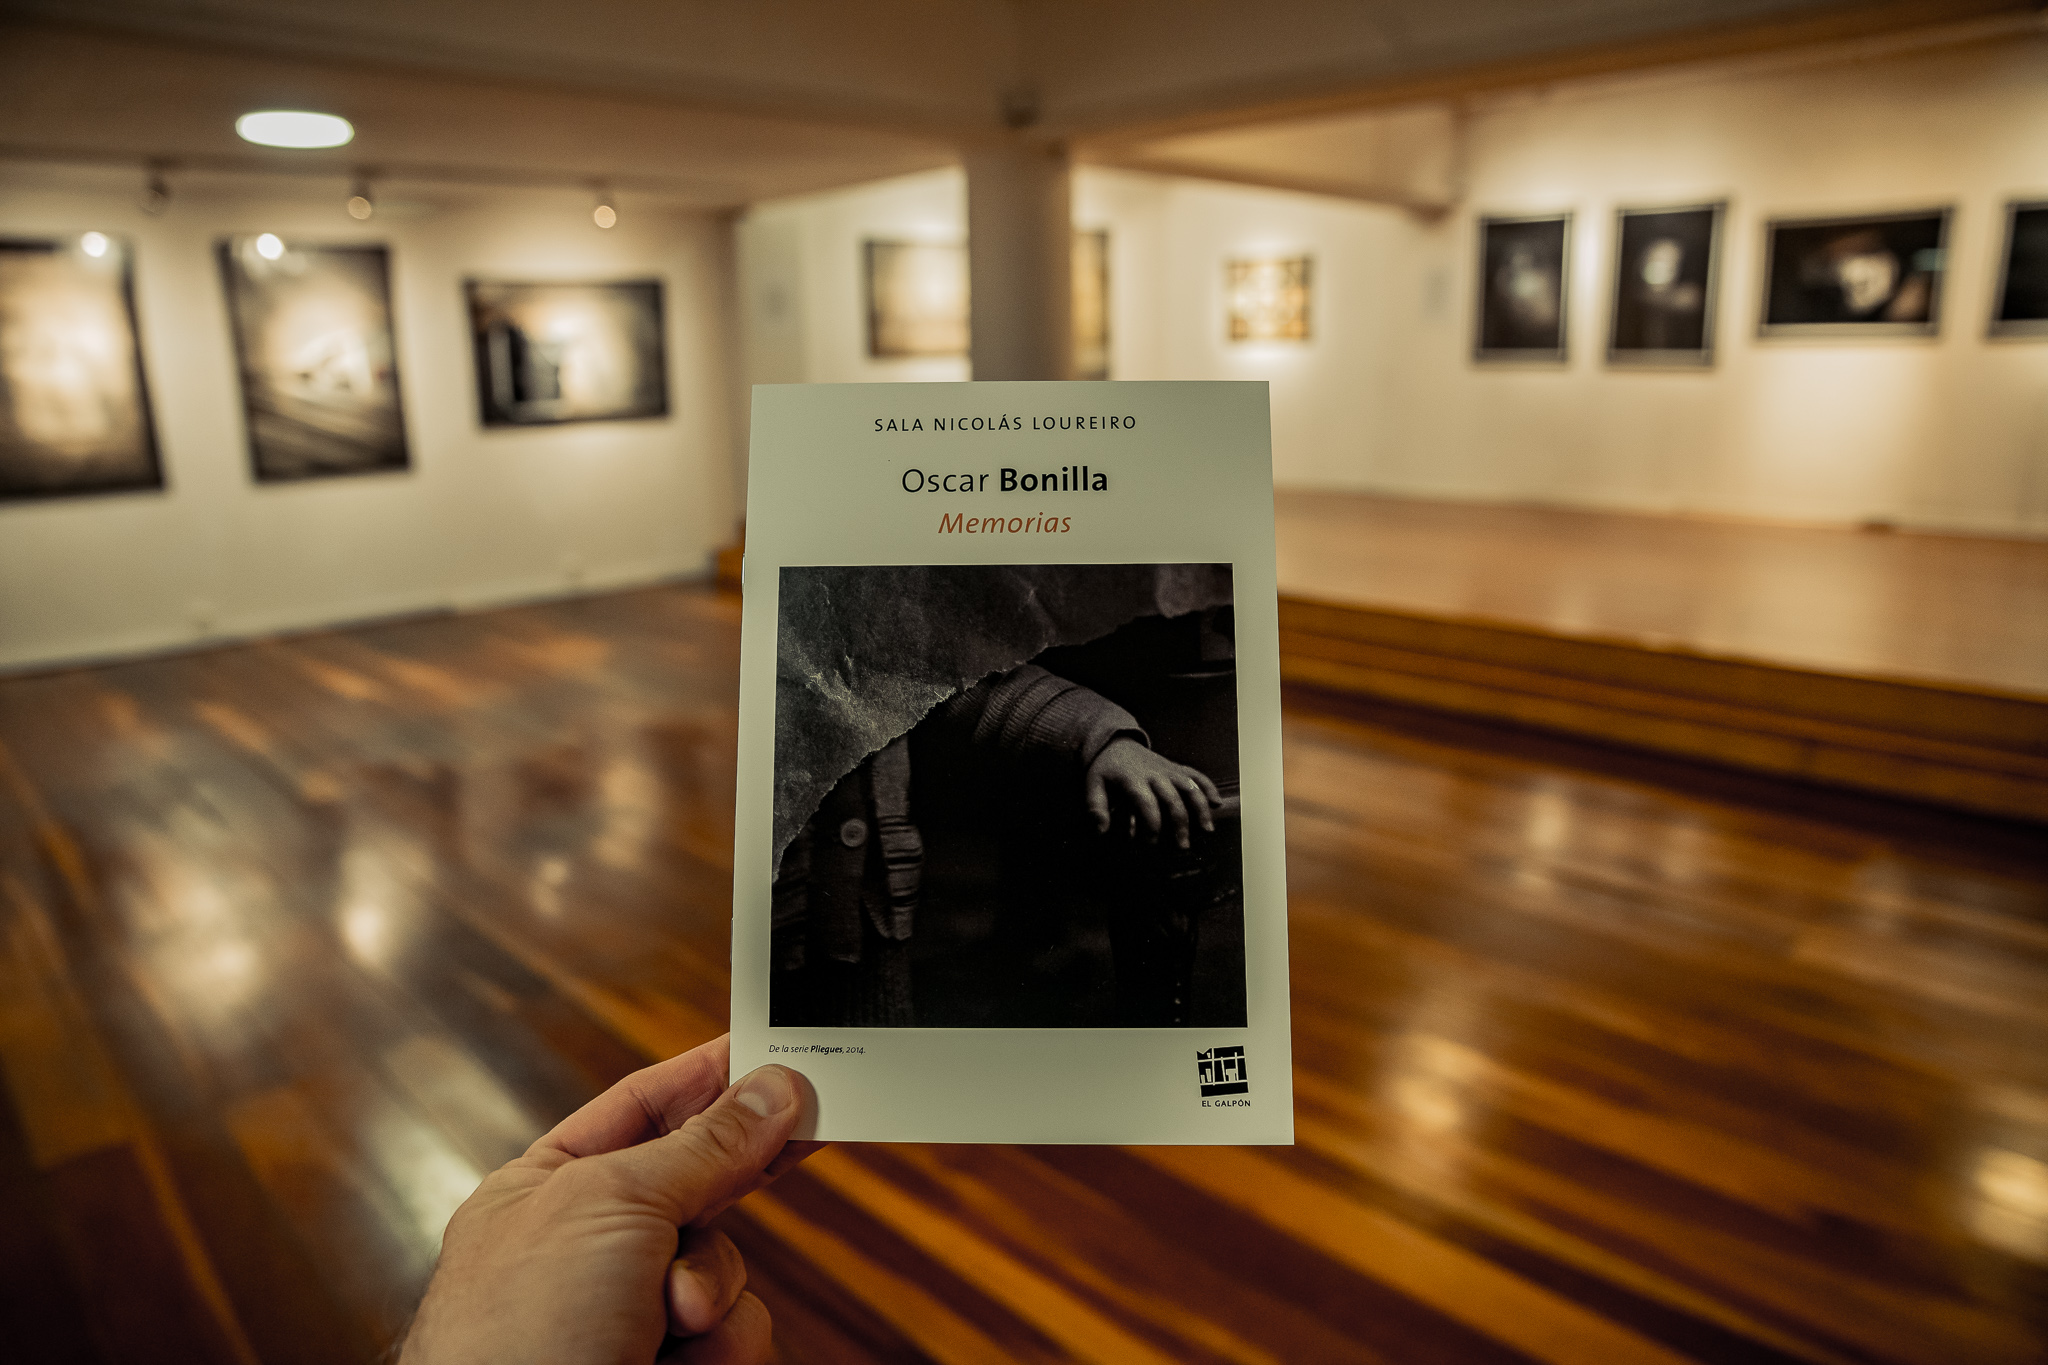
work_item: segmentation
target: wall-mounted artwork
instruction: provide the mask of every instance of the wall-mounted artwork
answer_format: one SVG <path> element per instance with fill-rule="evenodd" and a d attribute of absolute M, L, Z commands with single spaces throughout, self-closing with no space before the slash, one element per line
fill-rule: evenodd
<path fill-rule="evenodd" d="M 1102 380 L 1110 377 L 1109 335 L 1109 233 L 1105 230 L 1075 232 L 1072 245 L 1072 271 L 1073 372 L 1076 379 Z"/>
<path fill-rule="evenodd" d="M 1765 336 L 1931 336 L 1937 330 L 1948 208 L 1907 213 L 1824 219 L 1776 220 L 1767 225 L 1765 298 L 1760 333 Z"/>
<path fill-rule="evenodd" d="M 1677 208 L 1623 209 L 1617 213 L 1615 276 L 1608 359 L 1611 364 L 1704 366 L 1712 363 L 1718 245 L 1723 204 Z"/>
<path fill-rule="evenodd" d="M 474 342 L 481 420 L 485 426 L 530 425 L 667 416 L 669 408 L 664 339 L 662 286 L 657 280 L 610 283 L 526 283 L 470 281 L 465 284 Z"/>
<path fill-rule="evenodd" d="M 1990 330 L 1992 336 L 2048 336 L 2048 202 L 2009 203 L 1999 285 L 1995 295 Z"/>
<path fill-rule="evenodd" d="M 870 240 L 864 244 L 868 318 L 868 354 L 876 358 L 945 357 L 966 356 L 969 348 L 969 297 L 967 249 L 962 245 Z"/>
<path fill-rule="evenodd" d="M 223 241 L 218 248 L 234 334 L 254 476 L 262 483 L 406 469 L 410 464 L 402 417 L 390 304 L 388 251 L 379 245 L 313 246 L 286 243 L 269 233 Z"/>
<path fill-rule="evenodd" d="M 1287 257 L 1229 260 L 1226 265 L 1227 339 L 1233 342 L 1289 341 L 1300 342 L 1312 339 L 1311 298 L 1312 258 L 1306 254 Z"/>
<path fill-rule="evenodd" d="M 1474 356 L 1482 361 L 1562 362 L 1567 358 L 1565 305 L 1571 214 L 1481 218 L 1479 225 L 1478 311 Z"/>
<path fill-rule="evenodd" d="M 128 244 L 103 233 L 91 232 L 64 241 L 0 239 L 0 501 L 160 488 L 163 483 L 137 338 Z"/>

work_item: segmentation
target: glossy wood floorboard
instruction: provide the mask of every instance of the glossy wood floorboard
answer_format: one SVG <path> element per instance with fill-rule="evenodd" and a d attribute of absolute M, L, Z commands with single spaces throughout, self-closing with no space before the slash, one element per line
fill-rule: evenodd
<path fill-rule="evenodd" d="M 2019 1365 L 2048 1352 L 2048 853 L 2038 834 L 1397 713 L 1294 708 L 1287 719 L 1287 778 L 1299 1146 L 1282 1150 L 841 1146 L 726 1218 L 776 1316 L 783 1359 L 810 1362 L 1792 1362 Z M 0 684 L 0 1356 L 28 1361 L 370 1362 L 402 1332 L 450 1211 L 484 1173 L 616 1076 L 719 1033 L 725 1013 L 738 604 L 681 588 L 345 631 Z"/>
<path fill-rule="evenodd" d="M 1284 490 L 1275 495 L 1279 582 L 1283 595 L 1454 619 L 1491 621 L 1574 637 L 1588 637 L 1855 675 L 1922 680 L 2048 696 L 2048 541 L 1855 529 Z"/>

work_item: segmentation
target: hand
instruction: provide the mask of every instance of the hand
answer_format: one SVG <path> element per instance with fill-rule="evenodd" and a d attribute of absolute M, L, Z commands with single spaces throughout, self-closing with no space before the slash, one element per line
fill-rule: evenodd
<path fill-rule="evenodd" d="M 670 1335 L 685 1338 L 660 1355 L 661 1361 L 756 1365 L 771 1356 L 768 1311 L 744 1289 L 745 1267 L 729 1238 L 702 1225 L 730 1204 L 792 1167 L 823 1144 L 788 1141 L 802 1110 L 802 1077 L 779 1066 L 764 1066 L 726 1089 L 729 1041 L 724 1037 L 623 1079 L 534 1143 L 527 1153 L 488 1176 L 449 1221 L 440 1259 L 400 1358 L 404 1365 L 510 1365 L 527 1362 L 647 1365 Z"/>
<path fill-rule="evenodd" d="M 1099 832 L 1107 833 L 1112 826 L 1112 793 L 1131 809 L 1129 830 L 1134 834 L 1140 820 L 1155 840 L 1169 823 L 1179 848 L 1189 848 L 1192 822 L 1213 833 L 1212 806 L 1222 804 L 1222 795 L 1211 779 L 1196 769 L 1167 760 L 1133 738 L 1119 737 L 1103 748 L 1089 766 L 1085 778 L 1086 802 Z"/>

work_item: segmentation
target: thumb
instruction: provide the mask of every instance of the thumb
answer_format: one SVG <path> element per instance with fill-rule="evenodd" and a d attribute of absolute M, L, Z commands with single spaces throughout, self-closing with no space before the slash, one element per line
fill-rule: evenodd
<path fill-rule="evenodd" d="M 663 1137 L 596 1158 L 624 1173 L 639 1194 L 679 1226 L 705 1221 L 767 1180 L 766 1171 L 789 1139 L 802 1111 L 802 1077 L 786 1068 L 769 1064 L 749 1073 L 712 1104 Z"/>

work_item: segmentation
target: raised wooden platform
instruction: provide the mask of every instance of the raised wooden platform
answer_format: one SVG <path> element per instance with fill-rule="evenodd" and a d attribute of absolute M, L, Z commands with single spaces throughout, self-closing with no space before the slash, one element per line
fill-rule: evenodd
<path fill-rule="evenodd" d="M 1298 684 L 1551 730 L 1781 776 L 1835 784 L 2009 817 L 2048 822 L 2048 544 L 1394 500 L 1355 495 L 1283 493 L 1278 500 L 1283 676 Z"/>

